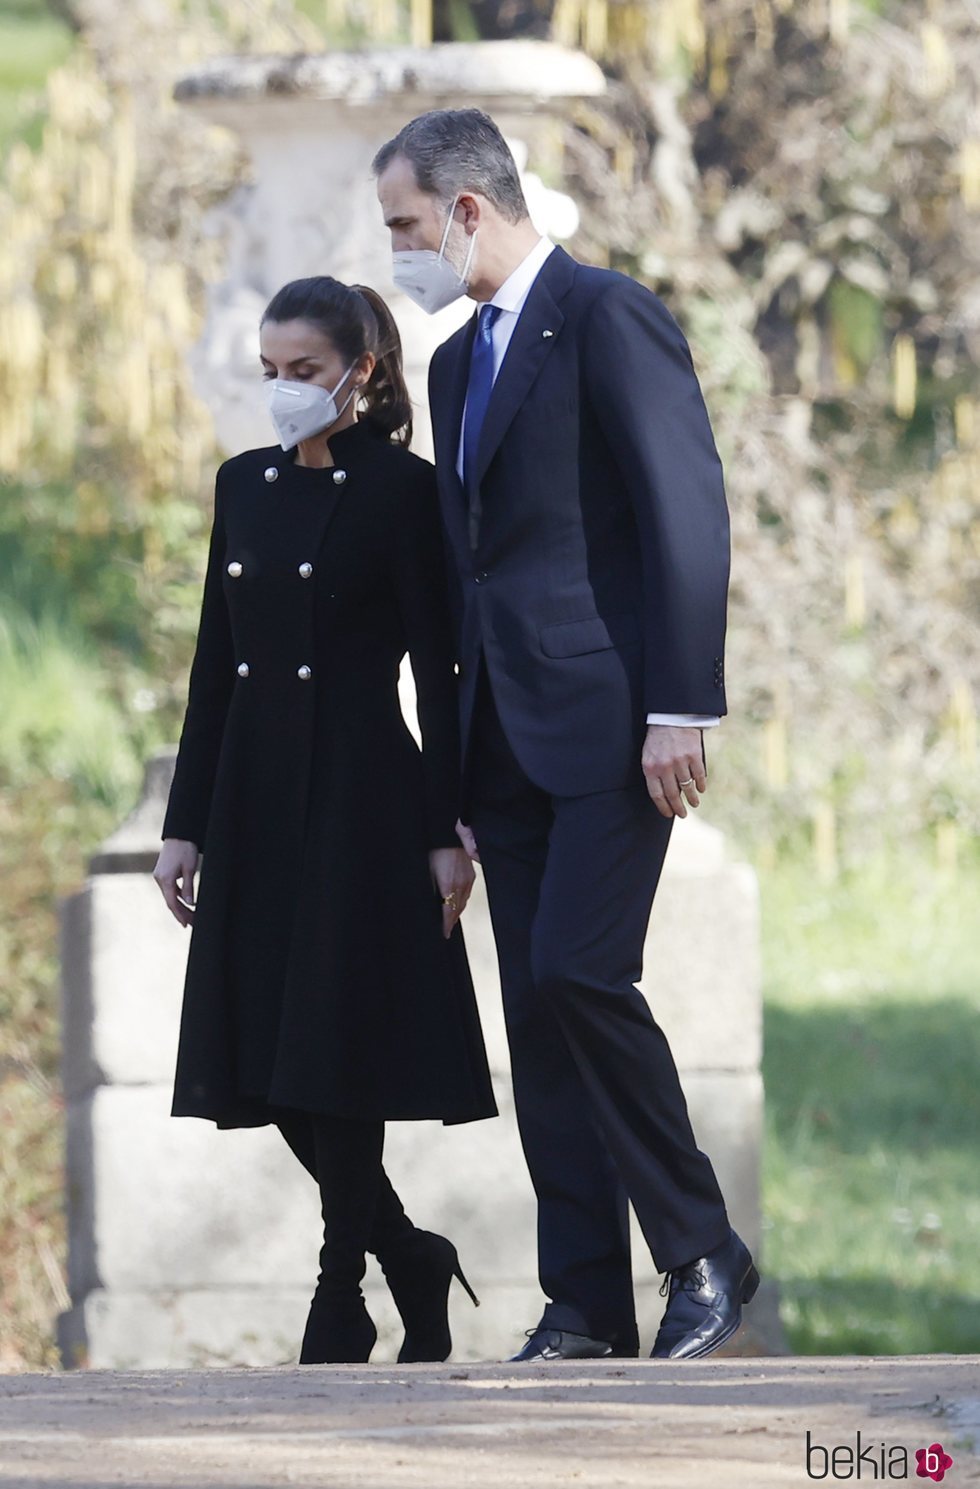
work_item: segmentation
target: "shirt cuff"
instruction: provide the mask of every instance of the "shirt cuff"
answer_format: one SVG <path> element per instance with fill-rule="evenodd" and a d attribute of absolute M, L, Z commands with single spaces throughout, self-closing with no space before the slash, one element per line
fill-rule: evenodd
<path fill-rule="evenodd" d="M 717 726 L 721 722 L 720 717 L 692 714 L 672 714 L 648 713 L 646 717 L 646 723 L 682 727 L 692 727 L 705 728 Z"/>

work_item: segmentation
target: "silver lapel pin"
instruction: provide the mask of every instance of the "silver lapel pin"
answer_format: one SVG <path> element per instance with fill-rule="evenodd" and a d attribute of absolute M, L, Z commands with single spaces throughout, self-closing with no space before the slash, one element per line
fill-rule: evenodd
<path fill-rule="evenodd" d="M 542 331 L 542 336 L 544 339 L 551 338 L 555 333 L 551 329 L 546 329 Z"/>

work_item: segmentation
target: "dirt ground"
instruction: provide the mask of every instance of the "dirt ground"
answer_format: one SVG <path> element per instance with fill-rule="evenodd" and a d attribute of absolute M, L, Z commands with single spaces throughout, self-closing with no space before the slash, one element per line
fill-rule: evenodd
<path fill-rule="evenodd" d="M 562 1363 L 518 1369 L 512 1365 L 324 1367 L 134 1372 L 87 1371 L 0 1377 L 0 1486 L 65 1488 L 126 1485 L 165 1489 L 212 1486 L 259 1489 L 288 1485 L 336 1489 L 532 1489 L 538 1486 L 681 1489 L 803 1486 L 814 1478 L 866 1483 L 896 1477 L 927 1485 L 939 1481 L 916 1476 L 915 1449 L 938 1442 L 954 1460 L 943 1481 L 952 1489 L 980 1484 L 980 1356 L 710 1359 L 681 1365 L 663 1361 Z"/>

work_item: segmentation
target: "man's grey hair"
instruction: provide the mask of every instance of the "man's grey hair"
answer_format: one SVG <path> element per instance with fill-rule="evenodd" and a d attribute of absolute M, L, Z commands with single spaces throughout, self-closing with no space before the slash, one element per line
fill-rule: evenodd
<path fill-rule="evenodd" d="M 484 112 L 476 108 L 431 110 L 414 118 L 378 150 L 371 165 L 375 176 L 379 177 L 396 157 L 403 157 L 411 164 L 418 187 L 447 207 L 456 195 L 466 191 L 476 192 L 486 197 L 509 222 L 523 222 L 529 215 L 516 163 L 496 123 Z"/>

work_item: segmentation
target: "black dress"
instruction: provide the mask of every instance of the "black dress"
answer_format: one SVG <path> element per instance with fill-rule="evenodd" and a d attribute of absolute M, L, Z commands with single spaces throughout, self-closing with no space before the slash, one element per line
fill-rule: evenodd
<path fill-rule="evenodd" d="M 428 850 L 458 844 L 459 745 L 455 668 L 434 467 L 359 421 L 329 439 L 334 468 L 306 469 L 276 446 L 244 453 L 224 463 L 217 474 L 212 534 L 188 701 L 162 836 L 193 840 L 202 851 L 197 906 L 188 952 L 172 1115 L 209 1117 L 221 1128 L 270 1123 L 279 1106 L 368 1120 L 435 1118 L 453 1124 L 497 1114 L 461 927 L 442 937 L 440 900 L 429 877 Z M 400 662 L 407 649 L 416 681 L 422 751 L 403 720 L 396 690 Z"/>

